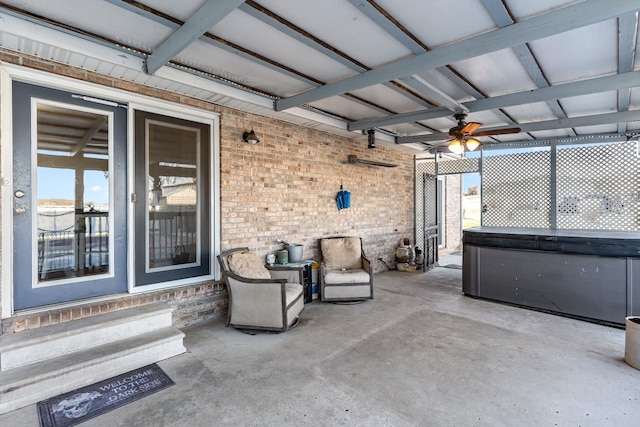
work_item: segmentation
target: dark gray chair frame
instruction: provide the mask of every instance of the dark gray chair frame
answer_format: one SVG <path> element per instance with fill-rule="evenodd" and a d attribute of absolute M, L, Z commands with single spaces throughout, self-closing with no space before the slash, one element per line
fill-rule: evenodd
<path fill-rule="evenodd" d="M 320 301 L 333 302 L 346 302 L 365 301 L 373 298 L 373 268 L 370 261 L 365 254 L 362 238 L 355 236 L 333 236 L 320 239 L 320 240 L 350 238 L 357 237 L 360 239 L 361 252 L 362 268 L 369 273 L 369 282 L 355 283 L 325 284 L 324 277 L 327 269 L 326 268 L 323 259 L 320 263 L 320 273 L 318 278 L 319 284 Z M 328 285 L 329 287 L 344 286 L 362 286 L 367 284 L 370 288 L 369 295 L 365 297 L 349 298 L 325 298 L 325 289 Z M 322 247 L 319 242 L 319 250 L 322 257 Z"/>
<path fill-rule="evenodd" d="M 297 324 L 297 318 L 291 322 L 287 322 L 287 313 L 290 308 L 303 298 L 303 292 L 293 301 L 288 306 L 286 303 L 286 293 L 285 286 L 287 282 L 287 278 L 279 278 L 276 276 L 288 276 L 291 271 L 297 271 L 299 278 L 298 283 L 303 284 L 303 267 L 280 268 L 276 270 L 269 270 L 272 277 L 271 279 L 253 279 L 240 276 L 232 272 L 229 268 L 227 261 L 229 256 L 235 253 L 250 251 L 245 247 L 241 247 L 228 250 L 221 253 L 217 257 L 221 270 L 222 278 L 225 284 L 228 294 L 229 302 L 227 312 L 226 327 L 231 326 L 238 329 L 243 329 L 273 331 L 283 332 L 289 330 Z M 234 286 L 279 286 L 281 298 L 281 307 L 280 307 L 282 318 L 282 328 L 277 328 L 256 324 L 241 324 L 233 322 L 233 290 Z"/>

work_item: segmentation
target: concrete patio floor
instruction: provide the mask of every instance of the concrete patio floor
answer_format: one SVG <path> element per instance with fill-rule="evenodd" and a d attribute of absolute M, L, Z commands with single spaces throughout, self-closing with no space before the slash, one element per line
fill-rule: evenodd
<path fill-rule="evenodd" d="M 298 326 L 287 333 L 250 335 L 224 326 L 223 320 L 185 329 L 187 353 L 158 363 L 176 383 L 171 387 L 86 422 L 86 426 L 486 426 L 637 426 L 640 422 L 640 371 L 624 363 L 624 330 L 466 297 L 461 294 L 461 270 L 438 267 L 426 273 L 388 272 L 374 276 L 374 300 L 352 306 L 314 302 L 306 306 Z M 1 426 L 38 426 L 35 405 L 0 416 Z"/>

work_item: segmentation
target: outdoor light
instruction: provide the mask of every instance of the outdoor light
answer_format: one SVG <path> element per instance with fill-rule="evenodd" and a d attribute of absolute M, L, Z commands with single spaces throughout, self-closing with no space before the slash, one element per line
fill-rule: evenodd
<path fill-rule="evenodd" d="M 473 151 L 477 149 L 481 145 L 480 141 L 473 138 L 468 138 L 460 139 L 456 138 L 449 144 L 448 149 L 452 152 L 459 155 L 466 151 Z"/>
<path fill-rule="evenodd" d="M 476 150 L 480 145 L 480 142 L 477 140 L 473 138 L 468 138 L 467 140 L 466 138 L 465 145 L 467 150 L 472 151 Z"/>
<path fill-rule="evenodd" d="M 244 141 L 248 143 L 253 145 L 258 143 L 260 142 L 253 129 L 249 132 L 244 132 L 242 137 Z"/>
<path fill-rule="evenodd" d="M 368 135 L 368 148 L 372 149 L 375 148 L 376 148 L 375 141 L 375 131 L 374 129 L 370 129 L 367 131 Z"/>
<path fill-rule="evenodd" d="M 455 154 L 461 154 L 464 152 L 464 148 L 460 140 L 456 139 L 449 144 L 448 149 Z"/>

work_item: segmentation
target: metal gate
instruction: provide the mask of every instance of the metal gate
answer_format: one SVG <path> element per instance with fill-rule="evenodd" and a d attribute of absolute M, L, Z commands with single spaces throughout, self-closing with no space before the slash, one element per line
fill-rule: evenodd
<path fill-rule="evenodd" d="M 435 163 L 427 161 L 418 161 L 416 164 L 416 189 L 415 193 L 416 201 L 416 245 L 423 251 L 424 257 L 423 269 L 426 270 L 434 267 L 438 260 L 438 228 L 439 220 L 438 197 L 438 180 L 437 180 Z"/>
<path fill-rule="evenodd" d="M 450 175 L 479 172 L 481 168 L 481 159 L 477 157 L 471 158 L 447 159 L 425 159 L 416 161 L 416 242 L 421 241 L 425 257 L 425 270 L 434 266 L 438 260 L 438 246 L 444 243 L 444 236 L 442 212 L 440 204 L 443 184 L 437 177 L 444 175 Z"/>

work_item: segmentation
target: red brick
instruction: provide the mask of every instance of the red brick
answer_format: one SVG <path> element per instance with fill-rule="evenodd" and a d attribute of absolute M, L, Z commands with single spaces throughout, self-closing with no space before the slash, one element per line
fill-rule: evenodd
<path fill-rule="evenodd" d="M 59 310 L 52 310 L 50 313 L 50 320 L 51 324 L 55 324 L 60 323 L 61 319 L 61 315 Z"/>
<path fill-rule="evenodd" d="M 47 314 L 40 315 L 39 318 L 39 325 L 40 327 L 47 326 L 50 324 L 51 324 L 51 319 L 49 313 L 45 313 Z"/>
<path fill-rule="evenodd" d="M 27 320 L 27 329 L 34 329 L 39 327 L 40 325 L 40 321 L 39 316 L 32 316 L 34 317 L 29 317 Z"/>
<path fill-rule="evenodd" d="M 18 319 L 20 320 L 16 320 L 13 324 L 13 332 L 20 332 L 26 330 L 26 320 L 24 319 Z"/>

